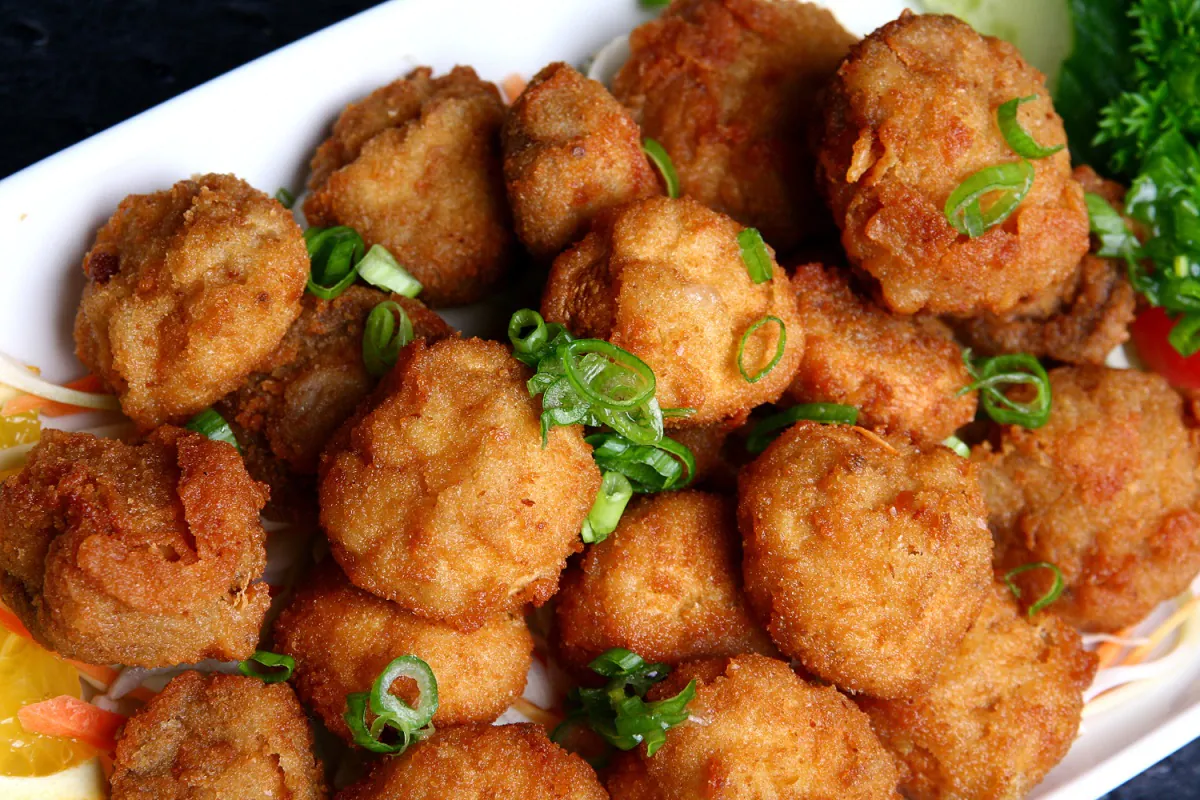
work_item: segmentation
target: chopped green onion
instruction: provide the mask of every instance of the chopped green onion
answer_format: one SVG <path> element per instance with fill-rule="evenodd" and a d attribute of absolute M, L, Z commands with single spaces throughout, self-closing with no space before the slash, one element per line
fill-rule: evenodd
<path fill-rule="evenodd" d="M 764 241 L 758 230 L 754 228 L 745 228 L 736 236 L 740 248 L 741 256 L 753 283 L 760 284 L 771 280 L 773 276 L 772 262 Z"/>
<path fill-rule="evenodd" d="M 322 299 L 331 300 L 343 293 L 357 278 L 356 264 L 362 259 L 365 251 L 365 244 L 357 232 L 345 225 L 326 228 L 308 228 L 304 234 L 311 264 L 311 270 L 307 285 L 308 291 Z"/>
<path fill-rule="evenodd" d="M 765 418 L 758 423 L 746 440 L 745 446 L 748 452 L 755 454 L 763 452 L 772 441 L 779 436 L 782 430 L 801 420 L 838 424 L 856 425 L 859 411 L 852 406 L 829 403 L 811 403 L 797 405 L 777 414 Z"/>
<path fill-rule="evenodd" d="M 362 351 L 364 364 L 369 374 L 375 377 L 380 377 L 387 373 L 396 363 L 400 350 L 413 339 L 414 333 L 411 321 L 403 308 L 396 301 L 387 300 L 376 305 L 369 314 L 365 322 L 362 343 Z"/>
<path fill-rule="evenodd" d="M 353 743 L 372 752 L 386 754 L 398 754 L 404 752 L 411 743 L 413 735 L 409 730 L 386 716 L 377 716 L 370 726 L 366 721 L 369 692 L 358 692 L 347 695 L 346 700 L 347 709 L 343 717 L 351 732 Z M 400 737 L 398 741 L 389 744 L 381 739 L 386 730 L 395 731 Z"/>
<path fill-rule="evenodd" d="M 631 353 L 600 339 L 578 339 L 566 343 L 559 348 L 567 379 L 579 395 L 596 407 L 628 412 L 645 404 L 654 396 L 656 381 L 653 372 L 642 360 Z"/>
<path fill-rule="evenodd" d="M 508 335 L 514 351 L 514 356 L 524 361 L 530 366 L 535 366 L 549 340 L 548 329 L 542 317 L 538 312 L 531 309 L 521 309 L 513 314 L 508 325 Z M 524 360 L 532 357 L 532 363 Z M 524 332 L 532 327 L 529 333 Z"/>
<path fill-rule="evenodd" d="M 668 197 L 677 199 L 680 195 L 679 179 L 671 159 L 665 148 L 658 142 L 651 138 L 644 138 L 643 143 L 643 149 L 663 178 Z"/>
<path fill-rule="evenodd" d="M 244 676 L 257 678 L 268 684 L 278 683 L 290 679 L 294 671 L 296 664 L 295 659 L 288 655 L 275 653 L 268 651 L 257 651 L 249 658 L 238 663 L 238 670 Z"/>
<path fill-rule="evenodd" d="M 373 752 L 393 754 L 401 753 L 415 740 L 419 740 L 432 733 L 431 722 L 439 706 L 437 682 L 433 672 L 425 661 L 413 655 L 404 655 L 392 660 L 376 678 L 370 691 L 350 694 L 346 696 L 347 710 L 343 717 L 351 731 L 354 743 Z M 410 706 L 390 691 L 394 681 L 402 677 L 412 679 L 418 687 L 418 698 L 416 706 Z M 381 740 L 386 730 L 391 730 L 400 736 L 399 741 L 390 744 Z M 371 724 L 367 724 L 367 708 L 375 717 Z"/>
<path fill-rule="evenodd" d="M 671 408 L 661 409 L 662 416 L 665 418 L 684 418 L 696 414 L 696 408 L 679 407 L 681 408 Z"/>
<path fill-rule="evenodd" d="M 1024 97 L 1014 98 L 1000 105 L 997 111 L 998 124 L 1002 134 L 1011 149 L 1017 154 L 1027 159 L 1042 159 L 1053 155 L 1064 149 L 1065 145 L 1049 146 L 1040 145 L 1020 123 L 1017 118 L 1018 106 L 1037 99 L 1037 94 Z"/>
<path fill-rule="evenodd" d="M 1029 162 L 1022 160 L 987 167 L 969 176 L 948 196 L 944 209 L 944 213 L 949 223 L 960 233 L 974 238 L 1008 218 L 1032 188 L 1035 172 Z M 981 208 L 981 201 L 986 195 L 999 192 L 1000 196 L 984 212 Z"/>
<path fill-rule="evenodd" d="M 1102 257 L 1120 257 L 1132 255 L 1138 246 L 1138 242 L 1119 213 L 1101 196 L 1093 193 L 1085 193 L 1085 201 L 1089 214 L 1089 231 L 1099 239 L 1101 247 L 1097 254 Z"/>
<path fill-rule="evenodd" d="M 592 670 L 609 680 L 604 688 L 574 688 L 568 695 L 567 705 L 569 709 L 566 719 L 552 732 L 551 739 L 562 744 L 565 732 L 575 725 L 586 725 L 611 746 L 624 750 L 632 750 L 642 743 L 646 744 L 646 756 L 652 756 L 665 742 L 665 731 L 688 720 L 687 705 L 695 696 L 696 681 L 692 681 L 674 697 L 648 703 L 644 699 L 645 693 L 654 685 L 667 677 L 670 670 L 665 664 L 647 664 L 640 656 L 621 648 L 614 648 L 601 655 L 589 665 Z"/>
<path fill-rule="evenodd" d="M 616 528 L 633 493 L 629 480 L 621 472 L 609 471 L 603 474 L 602 483 L 592 508 L 582 526 L 581 538 L 586 543 L 598 543 L 604 541 Z"/>
<path fill-rule="evenodd" d="M 952 450 L 958 455 L 963 458 L 970 458 L 970 448 L 958 437 L 953 435 L 948 437 L 941 442 L 942 445 Z"/>
<path fill-rule="evenodd" d="M 1051 569 L 1055 578 L 1049 591 L 1028 608 L 1027 615 L 1030 619 L 1043 609 L 1059 599 L 1065 587 L 1064 577 L 1060 569 L 1054 564 L 1047 562 L 1034 562 L 1020 566 L 1008 571 L 1004 576 L 1004 580 L 1007 586 L 1017 599 L 1021 599 L 1022 595 L 1020 588 L 1013 582 L 1014 577 L 1024 572 L 1036 569 Z"/>
<path fill-rule="evenodd" d="M 594 448 L 593 457 L 601 470 L 619 472 L 628 479 L 634 493 L 652 493 L 684 488 L 692 482 L 696 469 L 694 456 L 687 447 L 665 436 L 658 443 L 651 445 L 637 445 L 619 434 L 611 433 L 598 433 L 586 437 L 585 441 Z"/>
<path fill-rule="evenodd" d="M 228 422 L 217 412 L 210 408 L 199 413 L 186 423 L 185 428 L 202 435 L 212 440 L 228 443 L 241 452 L 240 446 Z"/>
<path fill-rule="evenodd" d="M 1047 373 L 1038 360 L 1029 354 L 1010 354 L 976 360 L 972 358 L 971 352 L 968 348 L 962 355 L 968 371 L 974 383 L 959 390 L 956 396 L 961 396 L 975 390 L 980 390 L 983 408 L 990 418 L 999 424 L 1016 424 L 1032 429 L 1041 428 L 1048 420 L 1051 412 L 1052 394 Z M 1019 403 L 1010 399 L 1004 391 L 1005 387 L 1020 384 L 1030 384 L 1036 387 L 1035 399 L 1030 403 Z"/>
<path fill-rule="evenodd" d="M 389 251 L 381 245 L 375 243 L 357 265 L 357 271 L 364 281 L 372 285 L 409 298 L 415 298 L 423 288 L 420 282 L 399 264 Z"/>
<path fill-rule="evenodd" d="M 739 343 L 736 360 L 739 371 L 744 379 L 751 384 L 758 382 L 776 367 L 785 353 L 787 338 L 786 326 L 780 318 L 772 315 L 768 315 L 754 322 L 744 333 Z M 777 340 L 775 354 L 768 364 L 758 372 L 752 375 L 748 373 L 743 363 L 745 347 L 750 337 L 761 327 L 772 322 L 779 326 L 779 334 Z"/>
<path fill-rule="evenodd" d="M 275 199 L 285 208 L 291 210 L 295 201 L 295 197 L 291 191 L 284 187 L 280 187 L 275 194 Z"/>
<path fill-rule="evenodd" d="M 639 5 L 645 9 L 657 9 L 664 8 L 670 4 L 671 0 L 639 0 Z"/>

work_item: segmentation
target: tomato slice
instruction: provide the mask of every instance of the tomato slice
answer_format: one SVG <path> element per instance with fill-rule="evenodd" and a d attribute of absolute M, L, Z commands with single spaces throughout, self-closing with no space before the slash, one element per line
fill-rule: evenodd
<path fill-rule="evenodd" d="M 1175 323 L 1162 308 L 1152 308 L 1138 315 L 1130 329 L 1131 337 L 1141 359 L 1149 369 L 1164 376 L 1171 384 L 1179 388 L 1200 389 L 1200 353 L 1187 357 L 1181 356 L 1168 341 L 1168 335 Z"/>

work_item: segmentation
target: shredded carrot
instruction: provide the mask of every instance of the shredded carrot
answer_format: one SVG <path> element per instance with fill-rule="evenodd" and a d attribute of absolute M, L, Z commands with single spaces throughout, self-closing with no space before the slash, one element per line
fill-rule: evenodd
<path fill-rule="evenodd" d="M 1127 646 L 1116 642 L 1106 641 L 1098 645 L 1094 651 L 1098 659 L 1098 669 L 1103 669 L 1113 665 Z M 1127 638 L 1131 635 L 1132 627 L 1120 630 L 1115 636 L 1122 638 Z"/>
<path fill-rule="evenodd" d="M 560 716 L 538 706 L 523 697 L 518 697 L 512 704 L 516 710 L 531 720 L 546 727 L 552 727 L 558 725 L 561 720 Z"/>
<path fill-rule="evenodd" d="M 885 448 L 894 454 L 898 452 L 894 446 L 893 446 L 877 434 L 865 428 L 854 426 L 854 430 L 869 440 Z"/>
<path fill-rule="evenodd" d="M 509 105 L 511 105 L 524 90 L 528 82 L 520 75 L 515 73 L 508 76 L 502 80 L 500 85 Z"/>
<path fill-rule="evenodd" d="M 2 604 L 0 604 L 0 626 L 15 634 L 32 640 L 31 634 L 14 612 Z"/>
<path fill-rule="evenodd" d="M 22 394 L 7 401 L 0 410 L 0 416 L 10 416 L 36 410 L 44 417 L 61 417 L 84 412 L 90 409 L 50 400 L 30 394 Z M 92 393 L 106 393 L 106 388 L 99 377 L 91 374 L 64 384 L 65 388 Z"/>
<path fill-rule="evenodd" d="M 19 722 L 26 731 L 52 736 L 69 737 L 83 742 L 102 752 L 112 752 L 116 745 L 116 734 L 127 718 L 122 715 L 108 711 L 69 695 L 62 695 L 52 699 L 20 707 L 17 714 Z"/>
<path fill-rule="evenodd" d="M 1145 643 L 1133 650 L 1122 665 L 1133 665 L 1143 662 L 1157 647 L 1161 642 L 1185 621 L 1195 610 L 1200 601 L 1200 597 L 1192 596 L 1185 602 L 1149 635 Z"/>

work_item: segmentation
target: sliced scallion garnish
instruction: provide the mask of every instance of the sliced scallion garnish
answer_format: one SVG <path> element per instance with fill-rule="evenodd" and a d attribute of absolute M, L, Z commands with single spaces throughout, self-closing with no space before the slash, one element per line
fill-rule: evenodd
<path fill-rule="evenodd" d="M 772 262 L 764 241 L 758 230 L 754 228 L 746 228 L 738 233 L 737 238 L 742 260 L 745 265 L 753 283 L 759 284 L 769 281 L 773 276 Z"/>
<path fill-rule="evenodd" d="M 1017 113 L 1020 105 L 1037 99 L 1037 95 L 1014 98 L 1000 105 L 997 111 L 997 121 L 1002 134 L 1009 147 L 1017 154 L 1027 159 L 1042 159 L 1053 155 L 1064 149 L 1065 145 L 1045 146 L 1039 144 L 1017 119 Z"/>
<path fill-rule="evenodd" d="M 651 138 L 644 138 L 643 143 L 643 150 L 662 176 L 668 197 L 677 199 L 680 195 L 679 179 L 671 159 L 665 148 L 657 141 Z"/>
<path fill-rule="evenodd" d="M 415 298 L 422 290 L 422 284 L 398 263 L 389 251 L 381 245 L 376 244 L 371 247 L 357 264 L 358 275 L 369 284 L 409 298 Z"/>
<path fill-rule="evenodd" d="M 183 426 L 188 430 L 198 433 L 212 440 L 228 443 L 241 452 L 240 446 L 229 424 L 221 415 L 211 408 L 198 413 Z"/>
<path fill-rule="evenodd" d="M 285 187 L 280 187 L 275 194 L 275 199 L 285 208 L 291 210 L 295 201 L 295 197 L 292 192 Z"/>
<path fill-rule="evenodd" d="M 1052 571 L 1054 576 L 1051 588 L 1027 610 L 1027 615 L 1030 619 L 1043 609 L 1059 599 L 1065 587 L 1064 577 L 1060 569 L 1052 563 L 1046 562 L 1033 562 L 1009 570 L 1004 576 L 1005 584 L 1018 600 L 1022 598 L 1022 592 L 1013 580 L 1016 576 L 1025 572 L 1037 569 L 1048 569 Z"/>
<path fill-rule="evenodd" d="M 351 731 L 354 743 L 373 752 L 395 754 L 403 752 L 411 742 L 425 738 L 433 732 L 431 722 L 439 706 L 437 680 L 427 662 L 413 655 L 403 655 L 391 661 L 376 678 L 370 691 L 350 694 L 346 698 L 347 708 L 344 719 Z M 400 677 L 412 679 L 417 684 L 418 696 L 415 707 L 409 705 L 391 692 L 391 685 Z M 389 729 L 399 736 L 399 741 L 391 743 L 382 740 Z M 374 717 L 369 725 L 367 721 L 368 710 Z"/>
<path fill-rule="evenodd" d="M 294 671 L 296 664 L 294 657 L 284 654 L 279 654 L 268 651 L 257 651 L 249 658 L 238 663 L 238 670 L 244 676 L 257 678 L 268 684 L 278 683 L 290 679 Z"/>
<path fill-rule="evenodd" d="M 767 315 L 750 325 L 741 337 L 737 351 L 736 362 L 743 379 L 752 384 L 762 379 L 776 367 L 782 358 L 786 349 L 787 335 L 786 326 L 780 318 L 773 315 Z M 768 323 L 773 323 L 779 326 L 779 332 L 776 343 L 776 350 L 772 359 L 760 370 L 751 375 L 744 364 L 744 358 L 746 345 L 751 336 L 758 330 Z"/>
<path fill-rule="evenodd" d="M 643 405 L 655 395 L 656 381 L 652 371 L 639 357 L 600 339 L 577 339 L 560 346 L 559 351 L 567 379 L 579 395 L 596 407 L 627 412 Z"/>
<path fill-rule="evenodd" d="M 345 291 L 357 277 L 357 264 L 365 254 L 365 244 L 357 232 L 345 225 L 326 228 L 308 228 L 304 234 L 311 264 L 311 270 L 307 285 L 308 291 L 323 299 L 332 300 Z"/>
<path fill-rule="evenodd" d="M 598 433 L 586 437 L 585 441 L 594 448 L 593 457 L 603 472 L 618 472 L 628 479 L 634 493 L 653 493 L 684 488 L 692 482 L 696 469 L 694 456 L 687 447 L 665 436 L 654 445 L 637 445 L 619 434 L 611 433 Z"/>
<path fill-rule="evenodd" d="M 963 458 L 970 458 L 970 448 L 958 437 L 953 435 L 948 437 L 941 442 L 942 445 L 952 450 L 958 455 Z"/>
<path fill-rule="evenodd" d="M 603 474 L 602 483 L 591 510 L 583 523 L 581 535 L 582 541 L 586 543 L 596 543 L 604 541 L 610 534 L 614 532 L 633 493 L 630 482 L 621 472 L 609 471 Z"/>
<path fill-rule="evenodd" d="M 960 233 L 974 238 L 981 235 L 990 228 L 1003 222 L 1017 207 L 1031 189 L 1035 175 L 1033 167 L 1025 160 L 987 167 L 969 176 L 948 196 L 944 209 L 946 220 Z M 985 211 L 980 204 L 983 198 L 991 193 L 999 193 Z"/>
<path fill-rule="evenodd" d="M 364 364 L 369 374 L 375 377 L 380 377 L 387 373 L 396 363 L 400 350 L 413 339 L 414 333 L 411 321 L 403 308 L 394 301 L 388 300 L 380 303 L 371 310 L 364 325 L 362 344 L 362 351 Z"/>
<path fill-rule="evenodd" d="M 1099 239 L 1101 246 L 1097 254 L 1102 257 L 1130 257 L 1137 250 L 1139 243 L 1119 213 L 1100 195 L 1088 192 L 1084 196 L 1089 215 L 1089 224 L 1090 232 Z"/>
<path fill-rule="evenodd" d="M 801 420 L 825 423 L 853 425 L 857 423 L 858 410 L 852 406 L 829 403 L 798 404 L 784 411 L 765 418 L 757 424 L 746 440 L 745 445 L 748 452 L 755 454 L 763 452 L 780 434 L 782 430 Z"/>
<path fill-rule="evenodd" d="M 1052 393 L 1047 373 L 1038 360 L 1029 354 L 1008 354 L 989 358 L 973 359 L 969 348 L 963 354 L 963 359 L 973 383 L 959 390 L 956 396 L 961 396 L 975 390 L 979 390 L 983 408 L 991 419 L 1000 424 L 1015 424 L 1032 429 L 1042 427 L 1049 419 L 1052 402 Z M 1036 393 L 1031 403 L 1021 403 L 1011 400 L 1005 392 L 1005 388 L 1021 384 L 1034 385 Z"/>

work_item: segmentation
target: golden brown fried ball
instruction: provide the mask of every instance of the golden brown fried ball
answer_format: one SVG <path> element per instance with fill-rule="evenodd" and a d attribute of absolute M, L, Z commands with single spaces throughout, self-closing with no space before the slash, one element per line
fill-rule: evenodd
<path fill-rule="evenodd" d="M 695 698 L 687 705 L 690 720 L 666 732 L 666 743 L 650 758 L 634 752 L 622 757 L 606 785 L 613 800 L 689 800 L 703 796 L 731 800 L 827 800 L 880 800 L 887 797 L 898 800 L 896 764 L 872 732 L 866 716 L 834 688 L 809 683 L 794 674 L 785 662 L 749 653 L 735 658 L 702 660 L 683 665 L 647 694 L 651 700 L 674 696 L 692 680 L 697 682 Z"/>
<path fill-rule="evenodd" d="M 941 445 L 918 451 L 897 438 L 887 440 L 852 426 L 800 422 L 790 428 L 740 474 L 739 520 L 745 548 L 744 568 L 748 597 L 780 649 L 817 675 L 841 687 L 882 697 L 908 697 L 930 685 L 943 661 L 954 651 L 977 613 L 991 579 L 991 545 L 984 504 L 972 464 Z"/>
<path fill-rule="evenodd" d="M 216 674 L 205 676 L 191 670 L 175 678 L 125 725 L 117 746 L 111 785 L 112 800 L 276 800 L 321 800 L 328 796 L 320 763 L 313 755 L 313 736 L 301 706 L 288 684 L 265 684 L 254 678 Z"/>
<path fill-rule="evenodd" d="M 103 228 L 83 261 L 87 280 L 75 322 L 76 353 L 83 363 L 119 394 L 123 412 L 144 428 L 185 420 L 234 389 L 278 344 L 298 314 L 310 267 L 300 227 L 281 204 L 232 175 L 210 174 L 179 182 L 167 191 L 126 197 Z"/>
<path fill-rule="evenodd" d="M 740 468 L 734 448 L 741 445 L 730 440 L 731 430 L 719 423 L 701 427 L 679 428 L 670 432 L 669 437 L 685 447 L 691 452 L 696 464 L 696 473 L 691 485 L 704 487 L 716 491 L 732 493 L 736 491 L 737 472 Z"/>
<path fill-rule="evenodd" d="M 1011 800 L 1022 798 L 1064 757 L 1078 733 L 1084 693 L 1095 671 L 1096 657 L 1082 649 L 1078 633 L 1053 615 L 1043 614 L 1027 622 L 1006 587 L 996 583 L 959 649 L 943 667 L 930 690 L 912 699 L 880 700 L 861 698 L 860 703 L 885 746 L 908 766 L 902 788 L 914 800 L 950 800 L 954 798 L 989 798 Z"/>
<path fill-rule="evenodd" d="M 786 395 L 796 403 L 829 402 L 855 406 L 859 411 L 858 424 L 889 434 L 907 434 L 920 441 L 939 442 L 973 420 L 977 403 L 975 393 L 957 397 L 958 391 L 971 383 L 959 348 L 946 325 L 930 317 L 900 317 L 856 296 L 843 274 L 815 263 L 797 268 L 792 279 L 805 339 L 803 360 Z"/>
<path fill-rule="evenodd" d="M 751 619 L 742 593 L 739 544 L 733 500 L 722 496 L 689 490 L 645 496 L 629 504 L 616 531 L 606 540 L 589 548 L 583 560 L 564 574 L 562 587 L 556 598 L 559 654 L 567 665 L 580 671 L 603 652 L 615 646 L 631 650 L 649 661 L 673 664 L 704 656 L 730 656 L 748 652 L 774 654 L 775 650 L 765 632 Z"/>
<path fill-rule="evenodd" d="M 1157 604 L 1183 591 L 1200 570 L 1200 433 L 1184 420 L 1182 399 L 1159 375 L 1098 367 L 1062 367 L 1049 372 L 1053 400 L 1049 422 L 1037 431 L 1006 425 L 996 448 L 986 443 L 974 451 L 996 541 L 996 567 L 1003 572 L 1033 562 L 1051 562 L 1063 572 L 1067 590 L 1049 609 L 1082 630 L 1113 631 L 1137 622 Z M 1052 570 L 1036 568 L 1016 577 L 1027 603 L 1042 597 L 1052 584 Z"/>
<path fill-rule="evenodd" d="M 468 303 L 482 298 L 504 275 L 511 259 L 511 233 L 502 172 L 499 134 L 506 110 L 495 86 L 479 79 L 471 67 L 459 67 L 434 80 L 430 69 L 423 66 L 345 109 L 314 157 L 304 213 L 312 226 L 348 225 L 362 235 L 367 245 L 381 244 L 423 284 L 422 300 L 436 307 Z"/>
<path fill-rule="evenodd" d="M 330 730 L 348 740 L 352 738 L 344 719 L 347 694 L 369 691 L 376 678 L 394 658 L 412 654 L 427 662 L 437 677 L 439 704 L 433 723 L 438 726 L 493 721 L 523 692 L 534 643 L 522 617 L 507 611 L 488 616 L 478 629 L 467 634 L 443 623 L 414 616 L 393 603 L 355 588 L 336 565 L 328 562 L 302 583 L 295 596 L 274 624 L 275 651 L 288 654 L 297 661 L 293 680 L 301 699 L 319 715 Z M 416 700 L 415 684 L 401 677 L 392 689 L 410 703 Z"/>
<path fill-rule="evenodd" d="M 650 198 L 623 207 L 555 261 L 542 298 L 542 315 L 549 321 L 565 324 L 575 335 L 605 339 L 643 359 L 655 373 L 660 406 L 696 409 L 691 415 L 667 419 L 668 426 L 684 427 L 741 421 L 756 405 L 777 400 L 790 381 L 800 360 L 804 338 L 786 274 L 772 259 L 773 279 L 755 285 L 742 258 L 737 237 L 742 228 L 732 220 L 689 199 Z M 751 326 L 770 316 L 783 324 L 765 323 L 747 338 L 742 364 L 751 377 L 766 369 L 784 337 L 787 343 L 777 364 L 753 384 L 739 372 L 738 348 Z"/>
<path fill-rule="evenodd" d="M 503 130 L 504 172 L 518 238 L 536 258 L 548 261 L 586 233 L 590 221 L 596 214 L 629 201 L 660 193 L 658 179 L 643 152 L 640 131 L 630 115 L 599 82 L 587 79 L 571 67 L 559 61 L 544 68 L 532 79 L 510 110 Z"/>
<path fill-rule="evenodd" d="M 1003 138 L 995 118 L 998 106 L 1017 97 L 1038 96 L 1020 107 L 1017 118 L 1038 142 L 1049 147 L 1066 142 L 1061 120 L 1055 113 L 1041 74 L 1027 65 L 1011 44 L 980 35 L 956 17 L 905 14 L 858 43 L 840 68 L 828 94 L 817 174 L 842 232 L 842 241 L 851 260 L 877 281 L 884 301 L 894 312 L 913 313 L 921 310 L 965 316 L 986 312 L 1004 314 L 1024 300 L 1064 281 L 1088 250 L 1088 218 L 1081 187 L 1072 177 L 1067 150 L 1031 163 L 1036 173 L 1031 190 L 1010 217 L 975 239 L 960 234 L 949 224 L 943 209 L 953 190 L 978 170 L 1020 160 Z"/>
<path fill-rule="evenodd" d="M 814 159 L 808 144 L 808 127 L 819 92 L 830 79 L 855 40 L 828 11 L 808 3 L 765 0 L 679 0 L 655 20 L 636 29 L 630 36 L 632 56 L 614 79 L 614 94 L 629 108 L 647 136 L 663 144 L 678 173 L 682 192 L 746 225 L 759 228 L 768 243 L 781 252 L 793 251 L 805 238 L 833 227 L 813 185 Z"/>
<path fill-rule="evenodd" d="M 255 583 L 265 569 L 265 534 L 257 514 L 267 499 L 265 488 L 248 477 L 237 451 L 231 446 L 182 429 L 163 426 L 137 446 L 86 434 L 46 430 L 20 473 L 0 484 L 0 576 L 3 598 L 39 641 L 62 655 L 95 664 L 163 667 L 209 659 L 244 659 L 253 653 L 270 599 L 265 584 Z"/>
<path fill-rule="evenodd" d="M 454 335 L 452 330 L 438 315 L 416 300 L 390 294 L 356 284 L 331 301 L 306 293 L 301 314 L 278 346 L 237 391 L 224 398 L 215 408 L 232 424 L 252 475 L 272 486 L 272 501 L 301 502 L 311 494 L 310 482 L 296 477 L 316 474 L 321 451 L 332 436 L 376 385 L 377 379 L 368 373 L 363 362 L 363 330 L 367 316 L 379 303 L 390 300 L 400 304 L 412 324 L 414 337 L 432 341 Z"/>
<path fill-rule="evenodd" d="M 427 741 L 411 748 L 401 756 L 379 762 L 367 777 L 338 793 L 337 800 L 496 800 L 608 800 L 592 769 L 583 759 L 560 748 L 549 740 L 541 727 L 530 724 L 500 725 L 473 724 L 441 730 Z"/>
<path fill-rule="evenodd" d="M 528 601 L 540 605 L 553 594 L 567 555 L 581 548 L 579 533 L 600 485 L 600 475 L 578 426 L 552 428 L 544 447 L 540 427 L 540 399 L 530 397 L 525 385 L 530 373 L 500 343 L 451 338 L 428 346 L 418 339 L 406 347 L 369 406 L 362 408 L 334 439 L 323 458 L 320 491 L 321 519 L 335 556 L 356 586 L 394 601 L 406 610 L 470 630 L 501 611 L 515 611 Z"/>

